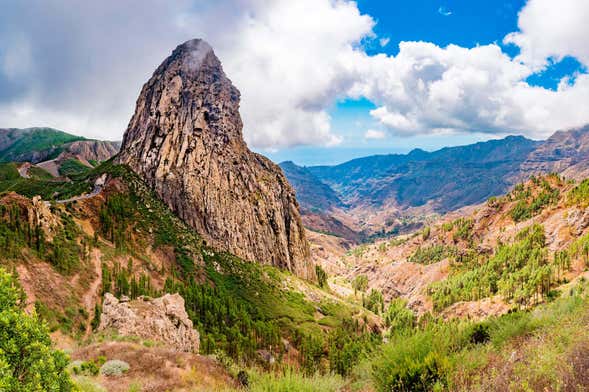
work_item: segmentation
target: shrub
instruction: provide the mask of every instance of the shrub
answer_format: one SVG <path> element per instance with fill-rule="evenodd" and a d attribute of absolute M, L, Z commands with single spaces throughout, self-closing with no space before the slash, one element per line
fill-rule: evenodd
<path fill-rule="evenodd" d="M 319 287 L 323 288 L 326 287 L 327 283 L 327 274 L 320 265 L 316 265 L 315 270 L 318 283 Z"/>
<path fill-rule="evenodd" d="M 440 331 L 432 329 L 417 332 L 409 336 L 402 334 L 393 337 L 392 341 L 384 347 L 382 353 L 373 363 L 373 378 L 379 391 L 430 391 L 435 388 L 443 386 L 446 381 L 446 374 L 449 364 L 446 352 L 448 348 L 444 339 L 451 329 L 447 327 Z"/>
<path fill-rule="evenodd" d="M 382 294 L 379 290 L 372 289 L 368 297 L 364 298 L 363 304 L 365 308 L 379 315 L 384 309 L 384 302 Z"/>
<path fill-rule="evenodd" d="M 107 376 L 119 376 L 128 371 L 130 367 L 128 363 L 120 360 L 108 360 L 101 366 L 100 371 L 101 374 Z"/>
<path fill-rule="evenodd" d="M 490 339 L 489 327 L 485 324 L 480 323 L 474 325 L 470 334 L 470 342 L 474 344 L 482 344 L 487 343 Z"/>
<path fill-rule="evenodd" d="M 359 291 L 364 292 L 368 287 L 368 279 L 366 275 L 359 275 L 357 276 L 356 276 L 352 283 L 352 287 L 353 287 L 355 291 Z"/>
<path fill-rule="evenodd" d="M 424 228 L 422 232 L 422 236 L 423 240 L 427 240 L 430 236 L 431 232 L 431 228 L 428 226 Z"/>
<path fill-rule="evenodd" d="M 410 262 L 422 264 L 431 264 L 436 263 L 453 254 L 453 249 L 442 245 L 435 244 L 427 247 L 418 247 L 416 251 L 409 257 L 408 261 Z"/>
<path fill-rule="evenodd" d="M 567 200 L 569 204 L 577 204 L 581 206 L 581 207 L 585 207 L 589 206 L 589 179 L 585 179 L 570 192 Z"/>
<path fill-rule="evenodd" d="M 395 298 L 390 304 L 384 316 L 385 325 L 390 329 L 392 333 L 413 328 L 415 321 L 415 314 L 411 310 L 407 308 L 407 300 L 400 298 Z"/>
<path fill-rule="evenodd" d="M 24 302 L 19 300 L 20 294 L 16 281 L 0 267 L 0 390 L 7 391 L 71 391 L 74 387 L 66 370 L 69 361 L 64 352 L 53 350 L 46 326 L 38 320 L 36 316 L 28 316 L 20 307 Z"/>
<path fill-rule="evenodd" d="M 254 392 L 283 391 L 281 392 L 314 392 L 318 391 L 331 392 L 341 391 L 345 384 L 344 380 L 340 376 L 330 375 L 321 375 L 317 374 L 310 376 L 305 376 L 289 368 L 279 374 L 270 372 L 268 373 L 259 373 L 255 371 L 250 372 L 250 386 L 249 391 Z"/>

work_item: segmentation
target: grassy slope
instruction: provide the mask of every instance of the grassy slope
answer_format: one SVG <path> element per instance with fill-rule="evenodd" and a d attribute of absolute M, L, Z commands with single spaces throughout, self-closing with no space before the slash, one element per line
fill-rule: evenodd
<path fill-rule="evenodd" d="M 59 174 L 67 177 L 89 173 L 90 171 L 92 169 L 85 165 L 78 160 L 74 158 L 70 158 L 62 162 L 59 168 Z"/>
<path fill-rule="evenodd" d="M 11 145 L 6 149 L 0 152 L 0 161 L 11 161 L 16 159 L 33 151 L 37 151 L 54 150 L 48 158 L 49 159 L 56 157 L 61 151 L 60 146 L 67 143 L 80 140 L 86 140 L 82 137 L 69 134 L 65 132 L 49 128 L 33 128 L 29 130 L 23 130 L 19 138 Z"/>
<path fill-rule="evenodd" d="M 357 366 L 348 380 L 330 376 L 316 376 L 310 378 L 288 371 L 281 376 L 272 376 L 250 370 L 252 390 L 329 390 L 374 388 L 384 390 L 409 384 L 412 390 L 430 390 L 434 388 L 453 390 L 473 389 L 478 390 L 538 390 L 542 385 L 553 389 L 586 381 L 582 359 L 589 351 L 589 337 L 586 332 L 589 303 L 583 284 L 553 302 L 530 311 L 520 311 L 479 323 L 465 321 L 447 322 L 425 318 L 420 325 L 393 332 L 388 343 L 380 351 Z M 323 334 L 324 329 L 316 316 L 318 306 L 332 324 L 329 329 L 338 327 L 342 319 L 351 316 L 362 317 L 362 311 L 339 301 L 331 302 L 326 294 L 320 304 L 311 302 L 298 291 L 284 288 L 284 282 L 297 280 L 289 274 L 272 268 L 244 262 L 234 257 L 208 248 L 197 235 L 170 212 L 137 177 L 126 169 L 108 162 L 86 175 L 85 181 L 77 181 L 75 186 L 89 182 L 105 171 L 129 185 L 133 212 L 128 218 L 131 225 L 125 229 L 136 234 L 116 253 L 146 259 L 149 255 L 140 253 L 147 245 L 170 246 L 176 250 L 178 281 L 187 273 L 204 278 L 204 283 L 216 288 L 221 295 L 238 302 L 254 321 L 275 321 L 280 325 L 281 336 L 294 337 L 301 334 Z M 13 178 L 15 166 L 0 166 L 0 174 L 5 178 Z M 191 312 L 196 325 L 204 325 L 197 313 Z M 515 351 L 517 361 L 512 360 Z"/>
<path fill-rule="evenodd" d="M 243 261 L 233 256 L 207 247 L 199 236 L 176 217 L 145 185 L 136 175 L 123 167 L 108 162 L 69 183 L 60 185 L 66 187 L 69 196 L 80 192 L 104 172 L 121 181 L 129 190 L 107 191 L 106 204 L 100 208 L 113 219 L 111 231 L 105 229 L 102 214 L 98 226 L 94 227 L 101 237 L 113 243 L 102 242 L 94 243 L 101 248 L 103 265 L 112 265 L 113 261 L 127 258 L 146 263 L 143 267 L 132 273 L 136 275 L 140 269 L 149 271 L 154 276 L 171 279 L 170 287 L 186 295 L 188 312 L 201 333 L 201 339 L 213 340 L 216 349 L 231 350 L 233 346 L 229 343 L 233 332 L 203 318 L 202 307 L 188 295 L 202 285 L 214 288 L 213 296 L 220 306 L 232 307 L 244 312 L 236 326 L 248 328 L 248 322 L 263 331 L 277 327 L 279 337 L 287 338 L 294 347 L 299 347 L 308 339 L 313 339 L 320 345 L 312 360 L 317 361 L 313 366 L 326 367 L 329 332 L 341 327 L 343 320 L 354 318 L 358 320 L 371 319 L 375 316 L 359 306 L 350 304 L 337 299 L 332 295 L 288 273 L 271 267 Z M 43 187 L 55 186 L 53 182 L 21 178 L 14 175 L 16 168 L 14 164 L 0 166 L 5 179 L 0 185 L 13 181 L 7 190 L 20 190 L 24 195 L 32 196 L 39 190 L 46 196 L 51 196 Z M 176 262 L 174 270 L 154 270 L 147 248 L 171 249 Z M 40 302 L 37 307 L 52 324 L 68 315 L 45 309 Z M 280 340 L 269 347 L 259 346 L 255 348 L 269 348 L 277 356 L 287 355 L 281 350 L 282 344 Z M 88 219 L 77 210 L 62 205 L 61 212 L 82 219 Z M 311 301 L 298 290 L 310 291 L 317 302 Z M 288 361 L 301 361 L 295 351 L 288 355 Z M 218 317 L 212 307 L 206 317 Z M 234 360 L 236 364 L 244 364 L 238 355 Z M 150 291 L 149 295 L 160 295 L 161 291 Z M 111 284 L 110 289 L 117 288 L 118 282 Z M 91 268 L 85 262 L 79 268 Z M 201 283 L 189 283 L 192 278 Z M 95 223 L 98 216 L 92 215 Z M 236 321 L 230 321 L 228 328 Z"/>

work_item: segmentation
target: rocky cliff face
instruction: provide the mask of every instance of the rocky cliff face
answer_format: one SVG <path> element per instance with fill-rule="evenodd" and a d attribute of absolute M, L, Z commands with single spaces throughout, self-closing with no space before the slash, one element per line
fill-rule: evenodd
<path fill-rule="evenodd" d="M 139 173 L 157 193 L 182 219 L 193 227 L 212 245 L 246 259 L 274 265 L 291 271 L 299 276 L 309 278 L 312 274 L 309 252 L 294 192 L 279 167 L 264 157 L 250 151 L 243 140 L 241 119 L 238 111 L 240 94 L 225 75 L 220 62 L 209 45 L 202 40 L 191 40 L 177 47 L 155 72 L 151 79 L 145 84 L 137 101 L 136 111 L 126 131 L 118 160 Z"/>
<path fill-rule="evenodd" d="M 151 299 L 144 297 L 131 301 L 125 298 L 120 300 L 107 292 L 104 298 L 99 330 L 113 329 L 123 336 L 135 336 L 160 342 L 180 352 L 199 352 L 199 333 L 194 329 L 191 321 L 186 313 L 184 299 L 178 294 L 167 294 L 159 298 Z"/>
<path fill-rule="evenodd" d="M 589 175 L 589 125 L 566 131 L 559 131 L 555 133 L 530 154 L 522 164 L 518 174 L 518 180 L 523 181 L 527 179 L 531 174 L 556 172 L 570 178 L 583 179 Z"/>
<path fill-rule="evenodd" d="M 118 153 L 121 145 L 120 142 L 90 140 L 78 141 L 68 144 L 66 150 L 69 153 L 82 158 L 87 161 L 93 160 L 99 162 L 108 160 Z"/>

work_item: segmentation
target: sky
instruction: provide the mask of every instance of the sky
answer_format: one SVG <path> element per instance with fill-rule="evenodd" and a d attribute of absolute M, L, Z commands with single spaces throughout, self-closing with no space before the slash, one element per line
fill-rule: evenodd
<path fill-rule="evenodd" d="M 142 85 L 176 45 L 193 38 L 203 38 L 210 43 L 223 64 L 226 73 L 242 94 L 241 113 L 244 123 L 244 135 L 249 146 L 276 161 L 291 160 L 304 165 L 333 164 L 365 155 L 407 152 L 414 148 L 429 150 L 517 134 L 536 139 L 546 138 L 555 131 L 589 124 L 589 44 L 589 0 L 466 1 L 385 0 L 294 0 L 105 0 L 98 2 L 80 2 L 76 0 L 0 0 L 0 127 L 49 126 L 93 138 L 121 140 Z"/>

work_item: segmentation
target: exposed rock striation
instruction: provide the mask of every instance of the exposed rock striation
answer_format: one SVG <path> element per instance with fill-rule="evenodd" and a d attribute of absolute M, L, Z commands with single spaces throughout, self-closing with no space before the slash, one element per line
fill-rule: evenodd
<path fill-rule="evenodd" d="M 105 161 L 111 158 L 118 153 L 121 145 L 121 142 L 91 140 L 84 140 L 70 143 L 67 147 L 66 151 L 87 161 Z"/>
<path fill-rule="evenodd" d="M 274 265 L 291 271 L 301 277 L 310 278 L 312 274 L 309 251 L 294 192 L 279 167 L 266 158 L 249 150 L 243 139 L 239 106 L 240 94 L 224 73 L 220 62 L 209 45 L 202 40 L 191 40 L 177 47 L 159 67 L 143 88 L 137 102 L 136 110 L 126 131 L 118 161 L 128 165 L 145 180 L 179 217 L 196 229 L 211 245 L 230 252 L 244 259 Z"/>
<path fill-rule="evenodd" d="M 135 336 L 160 342 L 180 352 L 192 352 L 197 353 L 199 349 L 199 333 L 193 327 L 192 321 L 188 317 L 185 308 L 184 299 L 178 294 L 167 294 L 159 298 L 153 299 L 142 297 L 132 301 L 121 299 L 120 301 L 109 293 L 105 293 L 100 321 L 99 330 L 113 329 L 123 336 Z"/>

